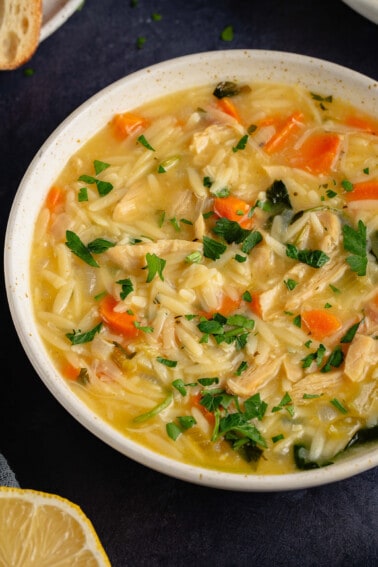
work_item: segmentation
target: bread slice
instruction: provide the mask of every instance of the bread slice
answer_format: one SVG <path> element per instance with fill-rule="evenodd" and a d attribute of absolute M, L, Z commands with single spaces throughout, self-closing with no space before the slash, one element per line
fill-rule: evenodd
<path fill-rule="evenodd" d="M 5 70 L 9 70 L 17 68 L 30 59 L 37 48 L 39 41 L 42 19 L 42 0 L 0 0 L 0 69 Z"/>

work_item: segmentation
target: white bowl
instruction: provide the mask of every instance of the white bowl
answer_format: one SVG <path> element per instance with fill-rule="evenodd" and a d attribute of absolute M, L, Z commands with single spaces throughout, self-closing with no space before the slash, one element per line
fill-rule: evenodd
<path fill-rule="evenodd" d="M 378 85 L 372 79 L 337 65 L 321 60 L 289 53 L 252 50 L 231 50 L 196 54 L 175 59 L 141 70 L 109 86 L 90 99 L 68 117 L 45 142 L 31 163 L 19 187 L 10 214 L 5 243 L 5 264 L 6 286 L 11 313 L 21 342 L 38 375 L 58 401 L 85 427 L 109 445 L 134 460 L 156 470 L 180 479 L 204 485 L 226 489 L 249 491 L 273 491 L 299 489 L 329 483 L 350 477 L 378 465 L 378 446 L 362 448 L 329 467 L 284 475 L 242 475 L 214 471 L 188 465 L 169 459 L 141 446 L 125 437 L 95 414 L 74 394 L 55 368 L 38 333 L 31 300 L 29 265 L 35 219 L 50 187 L 71 155 L 109 121 L 115 113 L 131 109 L 153 99 L 174 91 L 227 79 L 241 82 L 266 81 L 297 83 L 312 91 L 330 92 L 375 115 L 378 110 Z"/>

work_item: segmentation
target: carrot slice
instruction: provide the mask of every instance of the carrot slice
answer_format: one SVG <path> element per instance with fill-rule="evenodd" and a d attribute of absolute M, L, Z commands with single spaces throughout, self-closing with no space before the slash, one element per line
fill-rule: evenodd
<path fill-rule="evenodd" d="M 63 189 L 58 186 L 52 186 L 47 195 L 45 202 L 45 206 L 49 209 L 50 213 L 56 212 L 58 208 L 64 205 L 65 199 L 65 193 Z"/>
<path fill-rule="evenodd" d="M 251 294 L 252 298 L 250 302 L 248 302 L 249 309 L 256 315 L 260 318 L 262 319 L 262 309 L 260 300 L 260 296 L 261 292 L 256 291 Z"/>
<path fill-rule="evenodd" d="M 217 102 L 218 109 L 225 113 L 234 118 L 237 122 L 242 123 L 242 121 L 238 111 L 235 105 L 230 99 L 225 97 L 226 98 L 218 99 Z"/>
<path fill-rule="evenodd" d="M 292 166 L 307 170 L 314 174 L 325 174 L 329 172 L 337 156 L 340 146 L 340 139 L 338 135 L 330 133 L 315 133 L 308 137 L 299 149 L 297 154 L 290 159 Z"/>
<path fill-rule="evenodd" d="M 297 111 L 292 114 L 284 121 L 280 127 L 278 127 L 276 132 L 268 141 L 264 146 L 264 151 L 269 154 L 282 150 L 289 142 L 292 138 L 292 136 L 300 130 L 303 125 L 303 120 L 304 116 L 301 112 Z"/>
<path fill-rule="evenodd" d="M 79 369 L 75 367 L 71 364 L 67 362 L 61 367 L 61 372 L 64 377 L 69 380 L 77 380 L 78 377 L 80 373 L 80 369 Z"/>
<path fill-rule="evenodd" d="M 102 319 L 112 330 L 125 336 L 125 337 L 132 338 L 137 336 L 139 331 L 135 324 L 137 317 L 133 314 L 126 312 L 118 312 L 114 310 L 118 303 L 111 295 L 106 295 L 101 301 L 99 307 L 100 315 Z"/>
<path fill-rule="evenodd" d="M 116 137 L 119 139 L 124 139 L 139 130 L 146 128 L 149 124 L 148 120 L 142 116 L 130 112 L 126 112 L 121 114 L 116 114 L 113 118 L 111 123 Z"/>
<path fill-rule="evenodd" d="M 217 313 L 218 313 L 226 317 L 230 315 L 236 311 L 240 305 L 241 301 L 241 298 L 236 299 L 232 299 L 232 298 L 228 296 L 224 296 L 221 303 L 220 307 L 216 311 L 208 312 L 204 311 L 200 311 L 198 314 L 199 317 L 205 317 L 206 319 L 210 319 Z"/>
<path fill-rule="evenodd" d="M 345 123 L 349 126 L 365 131 L 372 134 L 378 134 L 378 124 L 373 120 L 369 117 L 353 115 L 351 115 L 346 118 Z"/>
<path fill-rule="evenodd" d="M 302 322 L 315 340 L 320 340 L 333 334 L 342 327 L 342 322 L 337 316 L 324 309 L 315 309 L 313 310 L 304 311 L 301 315 Z"/>
<path fill-rule="evenodd" d="M 371 180 L 367 181 L 353 184 L 353 190 L 348 192 L 343 193 L 345 198 L 347 202 L 362 200 L 374 200 L 378 199 L 378 180 Z"/>
<path fill-rule="evenodd" d="M 251 228 L 253 224 L 252 218 L 247 217 L 251 207 L 247 202 L 234 196 L 230 195 L 223 198 L 217 196 L 214 200 L 213 207 L 214 211 L 219 217 L 228 219 L 229 220 L 237 222 L 244 228 Z"/>

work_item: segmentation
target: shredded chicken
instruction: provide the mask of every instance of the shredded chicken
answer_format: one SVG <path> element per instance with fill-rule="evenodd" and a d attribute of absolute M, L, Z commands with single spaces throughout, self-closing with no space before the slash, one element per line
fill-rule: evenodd
<path fill-rule="evenodd" d="M 269 381 L 276 377 L 280 369 L 282 362 L 282 357 L 280 358 L 276 358 L 269 361 L 265 365 L 252 367 L 244 372 L 240 377 L 234 377 L 227 380 L 227 386 L 231 393 L 237 395 L 244 397 L 249 397 L 255 393 Z"/>
<path fill-rule="evenodd" d="M 303 396 L 306 394 L 315 395 L 330 394 L 337 391 L 340 387 L 343 381 L 343 372 L 338 370 L 326 373 L 317 372 L 309 374 L 294 384 L 292 390 L 290 391 L 290 395 L 294 403 L 299 405 L 307 402 Z"/>
<path fill-rule="evenodd" d="M 376 364 L 378 356 L 377 347 L 377 342 L 371 337 L 360 334 L 356 334 L 348 350 L 345 360 L 345 373 L 353 382 L 358 382 L 364 379 L 368 370 L 371 365 Z"/>

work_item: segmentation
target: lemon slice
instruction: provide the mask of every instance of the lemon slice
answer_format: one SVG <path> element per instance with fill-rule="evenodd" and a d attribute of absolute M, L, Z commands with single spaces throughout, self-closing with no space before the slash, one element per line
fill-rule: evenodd
<path fill-rule="evenodd" d="M 29 567 L 110 567 L 110 562 L 101 544 L 92 524 L 79 507 L 68 500 L 62 497 L 33 490 L 7 487 L 0 487 L 0 567 Z"/>

